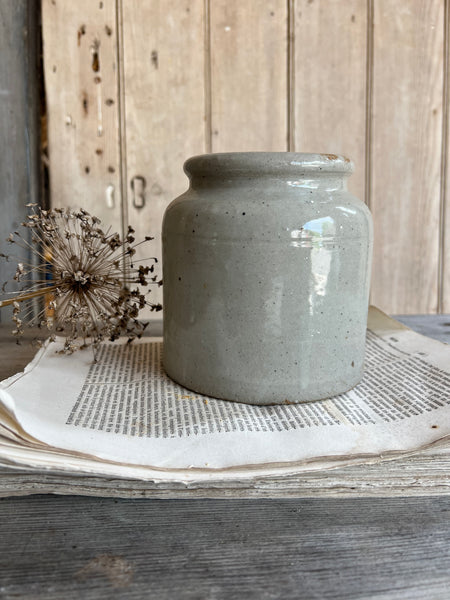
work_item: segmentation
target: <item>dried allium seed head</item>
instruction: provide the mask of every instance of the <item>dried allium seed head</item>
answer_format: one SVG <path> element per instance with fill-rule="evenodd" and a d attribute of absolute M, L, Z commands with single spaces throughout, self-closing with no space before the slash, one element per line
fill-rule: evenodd
<path fill-rule="evenodd" d="M 31 205 L 33 212 L 23 226 L 32 230 L 31 244 L 17 232 L 9 236 L 7 241 L 29 251 L 37 261 L 29 263 L 19 262 L 13 279 L 22 284 L 22 290 L 14 293 L 12 298 L 0 301 L 0 306 L 13 305 L 14 335 L 19 336 L 23 333 L 22 324 L 44 326 L 51 331 L 54 339 L 56 332 L 65 336 L 64 353 L 71 353 L 76 349 L 92 343 L 95 347 L 104 339 L 116 340 L 120 335 L 127 335 L 130 340 L 140 336 L 146 325 L 138 321 L 139 310 L 147 306 L 156 312 L 162 309 L 161 305 L 149 302 L 141 289 L 161 282 L 155 276 L 148 279 L 148 274 L 153 272 L 157 258 L 151 258 L 152 265 L 135 267 L 130 261 L 138 245 L 134 243 L 133 229 L 129 226 L 126 238 L 122 240 L 119 234 L 101 230 L 99 218 L 91 216 L 83 209 L 74 212 L 68 209 L 37 210 Z M 41 298 L 43 305 L 37 315 L 30 304 Z M 76 345 L 76 340 L 82 338 L 82 346 Z M 147 236 L 143 243 L 154 238 Z M 18 316 L 20 311 L 23 315 L 22 320 Z"/>

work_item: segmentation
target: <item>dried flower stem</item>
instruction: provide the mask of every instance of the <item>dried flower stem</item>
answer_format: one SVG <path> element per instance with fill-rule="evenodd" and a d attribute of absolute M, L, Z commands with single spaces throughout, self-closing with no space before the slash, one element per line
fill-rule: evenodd
<path fill-rule="evenodd" d="M 9 305 L 13 305 L 14 303 L 19 302 L 25 301 L 37 297 L 41 297 L 45 294 L 50 292 L 56 290 L 56 286 L 46 288 L 44 292 L 41 290 L 37 290 L 33 292 L 17 295 L 10 299 L 4 300 L 0 300 L 0 307 L 4 307 Z"/>

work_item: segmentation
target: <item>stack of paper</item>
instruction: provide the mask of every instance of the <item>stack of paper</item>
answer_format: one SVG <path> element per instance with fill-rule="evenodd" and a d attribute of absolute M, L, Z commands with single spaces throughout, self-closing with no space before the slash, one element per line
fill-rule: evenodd
<path fill-rule="evenodd" d="M 45 474 L 55 473 L 105 478 L 105 489 L 114 478 L 155 482 L 202 483 L 206 486 L 219 481 L 235 481 L 300 473 L 409 454 L 443 441 L 450 433 L 450 346 L 416 334 L 372 307 L 368 324 L 365 373 L 362 382 L 351 391 L 334 398 L 312 403 L 260 407 L 215 399 L 196 394 L 176 384 L 166 376 L 161 366 L 162 343 L 161 339 L 149 338 L 128 344 L 119 342 L 103 344 L 94 363 L 92 351 L 86 350 L 68 356 L 57 354 L 62 342 L 46 344 L 24 371 L 2 382 L 0 392 L 0 468 Z"/>

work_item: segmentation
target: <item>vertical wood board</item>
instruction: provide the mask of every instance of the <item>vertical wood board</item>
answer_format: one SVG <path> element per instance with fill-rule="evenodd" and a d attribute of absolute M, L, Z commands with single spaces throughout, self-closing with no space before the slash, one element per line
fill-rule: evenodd
<path fill-rule="evenodd" d="M 17 230 L 21 222 L 25 221 L 28 213 L 27 203 L 39 203 L 39 135 L 38 52 L 39 5 L 22 0 L 4 0 L 0 4 L 0 142 L 3 151 L 0 166 L 0 252 L 14 256 L 8 261 L 2 258 L 0 262 L 0 286 L 6 281 L 10 282 L 5 291 L 12 291 L 18 287 L 13 278 L 19 261 L 29 262 L 32 258 L 27 250 L 5 243 L 10 233 Z M 0 321 L 10 322 L 13 307 L 3 307 L 0 311 Z"/>
<path fill-rule="evenodd" d="M 75 3 L 62 0 L 42 0 L 42 17 L 46 95 L 48 118 L 51 200 L 53 206 L 82 207 L 102 219 L 103 223 L 121 232 L 121 205 L 119 161 L 117 50 L 117 34 L 115 24 L 115 0 L 80 0 Z"/>
<path fill-rule="evenodd" d="M 182 2 L 175 0 L 131 0 L 123 4 L 123 44 L 126 139 L 128 221 L 136 230 L 137 240 L 148 234 L 155 237 L 155 241 L 140 248 L 137 257 L 141 259 L 150 256 L 161 258 L 161 229 L 163 214 L 167 205 L 177 196 L 187 189 L 188 181 L 183 171 L 183 164 L 187 157 L 205 152 L 204 39 L 204 0 L 186 0 Z M 144 200 L 134 197 L 132 183 L 134 177 L 140 177 L 144 184 Z M 154 302 L 161 301 L 161 289 L 155 288 L 148 300 Z"/>
<path fill-rule="evenodd" d="M 212 0 L 210 8 L 211 92 L 211 131 L 213 152 L 236 151 L 285 151 L 287 147 L 287 4 L 285 0 L 272 0 L 262 3 L 257 0 L 247 0 L 243 3 L 236 0 Z"/>
<path fill-rule="evenodd" d="M 450 2 L 447 0 L 445 4 L 445 57 L 444 55 L 445 77 L 444 116 L 445 121 L 443 130 L 445 137 L 443 148 L 443 178 L 441 191 L 442 195 L 441 200 L 442 204 L 441 209 L 441 233 L 442 237 L 440 250 L 441 270 L 440 274 L 441 278 L 441 300 L 439 308 L 444 313 L 450 313 L 450 166 L 449 162 L 450 154 L 450 46 Z"/>
<path fill-rule="evenodd" d="M 315 0 L 295 0 L 294 5 L 293 24 L 295 35 L 293 56 L 294 64 L 293 84 L 294 118 L 295 128 L 292 135 L 296 151 L 343 154 L 355 162 L 355 172 L 349 180 L 349 189 L 360 198 L 364 200 L 365 194 L 366 69 L 367 3 L 360 0 Z"/>
<path fill-rule="evenodd" d="M 440 166 L 442 133 L 443 49 L 443 0 L 377 0 L 375 4 L 374 25 L 373 115 L 371 204 L 375 227 L 375 240 L 372 293 L 372 302 L 382 309 L 392 313 L 429 313 L 437 310 L 437 295 L 439 242 Z"/>

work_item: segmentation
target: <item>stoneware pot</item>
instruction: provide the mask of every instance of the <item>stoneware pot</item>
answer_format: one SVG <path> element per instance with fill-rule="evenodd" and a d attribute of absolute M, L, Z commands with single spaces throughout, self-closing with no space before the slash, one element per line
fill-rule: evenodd
<path fill-rule="evenodd" d="M 164 367 L 170 377 L 187 388 L 213 397 L 261 405 L 312 401 L 340 394 L 355 386 L 362 378 L 368 305 L 372 240 L 372 222 L 367 206 L 347 191 L 346 181 L 354 167 L 346 157 L 325 154 L 271 153 L 215 153 L 191 158 L 183 166 L 191 182 L 188 191 L 173 201 L 166 210 L 163 226 Z"/>

